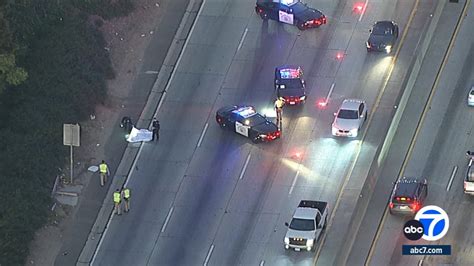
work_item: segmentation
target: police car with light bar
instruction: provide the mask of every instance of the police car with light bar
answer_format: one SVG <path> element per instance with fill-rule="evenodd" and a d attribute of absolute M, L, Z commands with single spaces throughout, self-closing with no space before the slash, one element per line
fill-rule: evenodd
<path fill-rule="evenodd" d="M 301 68 L 296 66 L 283 65 L 285 66 L 280 66 L 275 69 L 275 87 L 277 91 L 277 96 L 285 101 L 285 104 L 294 105 L 304 102 L 306 98 L 305 91 L 305 82 L 303 78 L 303 72 Z"/>
<path fill-rule="evenodd" d="M 251 139 L 254 143 L 263 142 L 268 142 L 280 138 L 281 132 L 275 124 L 267 119 L 267 118 L 256 112 L 254 106 L 243 105 L 245 106 L 228 106 L 220 108 L 216 113 L 216 122 L 223 128 L 227 128 L 239 134 Z"/>
<path fill-rule="evenodd" d="M 304 30 L 308 28 L 316 28 L 327 23 L 326 16 L 320 11 L 316 9 L 308 7 L 307 4 L 303 3 L 298 0 L 257 0 L 255 9 L 257 14 L 260 15 L 263 20 L 267 20 L 269 19 L 292 25 L 296 25 L 300 30 Z"/>

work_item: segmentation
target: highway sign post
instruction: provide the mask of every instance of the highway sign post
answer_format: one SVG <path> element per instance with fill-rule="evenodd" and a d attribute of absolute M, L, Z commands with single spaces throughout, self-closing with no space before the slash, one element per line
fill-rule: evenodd
<path fill-rule="evenodd" d="M 73 166 L 74 168 L 73 159 L 73 146 L 79 147 L 80 145 L 80 126 L 77 124 L 63 124 L 63 144 L 67 146 L 70 146 L 70 171 L 71 185 L 73 182 Z"/>

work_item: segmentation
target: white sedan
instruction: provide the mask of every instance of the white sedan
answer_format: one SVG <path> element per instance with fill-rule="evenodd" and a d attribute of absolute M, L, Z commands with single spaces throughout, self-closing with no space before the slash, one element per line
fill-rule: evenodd
<path fill-rule="evenodd" d="M 338 111 L 339 112 L 334 113 L 335 117 L 334 121 L 332 124 L 332 135 L 334 136 L 357 137 L 359 131 L 363 125 L 367 118 L 368 110 L 366 103 L 362 100 L 354 99 L 345 99 L 342 104 Z"/>
<path fill-rule="evenodd" d="M 474 106 L 474 85 L 473 85 L 470 90 L 468 95 L 468 99 L 467 100 L 468 106 Z"/>

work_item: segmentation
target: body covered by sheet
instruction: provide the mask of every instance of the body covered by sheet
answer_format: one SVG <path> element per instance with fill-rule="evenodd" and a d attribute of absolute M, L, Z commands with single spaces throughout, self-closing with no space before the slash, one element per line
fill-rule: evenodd
<path fill-rule="evenodd" d="M 130 133 L 127 138 L 127 141 L 132 143 L 137 142 L 147 142 L 152 140 L 152 131 L 151 131 L 147 129 L 138 129 L 134 127 L 133 127 Z"/>

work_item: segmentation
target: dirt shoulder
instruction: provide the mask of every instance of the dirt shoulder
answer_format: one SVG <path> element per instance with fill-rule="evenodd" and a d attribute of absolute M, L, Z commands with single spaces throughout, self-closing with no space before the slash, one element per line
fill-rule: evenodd
<path fill-rule="evenodd" d="M 74 186 L 78 191 L 79 197 L 72 201 L 74 206 L 56 204 L 48 224 L 36 232 L 35 238 L 30 245 L 30 253 L 26 261 L 26 265 L 74 265 L 106 194 L 107 188 L 100 188 L 97 175 L 87 171 L 89 166 L 98 164 L 102 159 L 106 160 L 112 170 L 118 165 L 126 146 L 124 139 L 118 128 L 118 123 L 123 115 L 128 115 L 136 122 L 152 87 L 147 85 L 157 77 L 152 75 L 145 76 L 146 82 L 137 82 L 138 76 L 145 75 L 143 70 L 148 67 L 153 71 L 159 71 L 160 62 L 147 62 L 147 58 L 165 58 L 161 55 L 147 56 L 147 49 L 159 36 L 155 30 L 167 8 L 172 7 L 171 0 L 135 0 L 136 8 L 129 16 L 105 22 L 100 28 L 108 46 L 103 48 L 109 51 L 112 63 L 116 74 L 115 79 L 108 81 L 108 97 L 103 105 L 97 107 L 90 120 L 81 123 L 81 147 L 75 149 L 75 177 Z M 162 36 L 169 39 L 171 43 L 174 34 L 167 34 L 172 36 Z M 159 47 L 166 56 L 167 47 Z M 144 88 L 137 88 L 141 83 Z M 167 42 L 160 41 L 161 46 Z"/>

